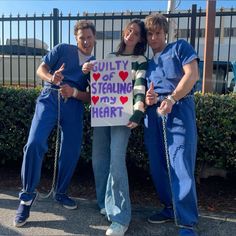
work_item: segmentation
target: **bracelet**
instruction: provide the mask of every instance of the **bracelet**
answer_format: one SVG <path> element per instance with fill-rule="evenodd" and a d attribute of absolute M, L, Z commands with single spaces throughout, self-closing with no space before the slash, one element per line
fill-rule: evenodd
<path fill-rule="evenodd" d="M 73 92 L 72 97 L 76 98 L 78 94 L 78 89 L 74 88 L 73 87 Z"/>
<path fill-rule="evenodd" d="M 176 102 L 176 101 L 173 97 L 172 95 L 169 95 L 165 98 L 171 101 L 171 102 L 173 106 Z"/>

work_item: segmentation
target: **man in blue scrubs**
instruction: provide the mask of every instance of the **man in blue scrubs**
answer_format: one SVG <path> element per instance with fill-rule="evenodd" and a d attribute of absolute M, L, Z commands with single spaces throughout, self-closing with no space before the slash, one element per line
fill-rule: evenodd
<path fill-rule="evenodd" d="M 173 43 L 166 44 L 166 35 L 168 31 L 168 23 L 166 18 L 160 14 L 147 16 L 145 22 L 147 33 L 147 40 L 149 45 L 153 51 L 153 57 L 149 62 L 147 74 L 148 90 L 146 94 L 146 102 L 147 106 L 145 124 L 145 143 L 148 151 L 151 173 L 155 187 L 164 206 L 163 210 L 148 218 L 149 223 L 161 223 L 175 219 L 176 224 L 179 228 L 179 235 L 197 235 L 193 227 L 197 224 L 198 220 L 197 200 L 194 175 L 197 141 L 197 136 L 193 88 L 198 78 L 198 58 L 193 48 L 185 40 L 179 40 Z"/>
<path fill-rule="evenodd" d="M 14 226 L 19 227 L 25 224 L 30 214 L 30 209 L 35 199 L 37 194 L 35 190 L 40 180 L 42 163 L 44 156 L 48 149 L 47 141 L 52 130 L 59 120 L 61 128 L 61 142 L 58 165 L 57 179 L 54 191 L 54 199 L 63 206 L 68 209 L 74 209 L 78 207 L 75 201 L 68 197 L 66 193 L 68 186 L 77 164 L 80 154 L 82 139 L 82 134 L 84 106 L 82 102 L 88 102 L 90 99 L 90 94 L 85 90 L 88 86 L 88 82 L 82 70 L 82 66 L 85 62 L 95 58 L 91 54 L 94 47 L 96 30 L 93 24 L 88 21 L 78 21 L 74 28 L 74 34 L 78 45 L 60 44 L 54 47 L 43 59 L 42 63 L 37 70 L 37 74 L 45 83 L 44 87 L 36 102 L 36 106 L 27 143 L 24 148 L 24 155 L 21 173 L 23 189 L 19 194 L 20 203 L 14 221 Z"/>

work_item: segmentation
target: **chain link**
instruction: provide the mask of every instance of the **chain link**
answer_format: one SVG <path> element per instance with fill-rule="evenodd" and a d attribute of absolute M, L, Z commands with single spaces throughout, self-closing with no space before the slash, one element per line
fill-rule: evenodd
<path fill-rule="evenodd" d="M 167 136 L 166 127 L 167 119 L 167 115 L 163 115 L 161 116 L 162 120 L 163 134 L 165 150 L 165 153 L 167 166 L 168 174 L 170 185 L 172 197 L 172 202 L 174 215 L 175 225 L 179 227 L 180 225 L 178 223 L 176 211 L 176 207 L 174 199 L 174 193 L 172 183 L 171 173 L 170 166 L 170 160 L 168 148 Z"/>

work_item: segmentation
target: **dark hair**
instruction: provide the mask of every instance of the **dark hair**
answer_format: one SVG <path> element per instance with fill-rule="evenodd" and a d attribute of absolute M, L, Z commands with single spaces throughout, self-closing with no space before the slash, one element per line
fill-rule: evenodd
<path fill-rule="evenodd" d="M 83 20 L 79 20 L 81 21 L 77 21 L 74 27 L 74 35 L 76 36 L 78 32 L 78 30 L 87 29 L 91 29 L 95 37 L 96 33 L 96 29 L 94 25 L 91 21 Z"/>
<path fill-rule="evenodd" d="M 167 19 L 164 15 L 160 14 L 152 14 L 148 16 L 145 19 L 145 26 L 147 31 L 151 31 L 156 29 L 158 26 L 162 29 L 163 29 L 165 34 L 169 33 L 168 32 L 169 26 Z"/>
<path fill-rule="evenodd" d="M 118 44 L 118 49 L 116 53 L 116 55 L 119 55 L 123 53 L 125 49 L 126 45 L 124 41 L 124 34 L 129 27 L 133 24 L 135 23 L 140 27 L 140 31 L 141 41 L 137 43 L 134 49 L 133 55 L 144 55 L 145 52 L 147 47 L 146 31 L 145 27 L 144 22 L 139 19 L 134 19 L 128 23 L 123 31 L 122 35 L 122 39 L 119 45 Z"/>

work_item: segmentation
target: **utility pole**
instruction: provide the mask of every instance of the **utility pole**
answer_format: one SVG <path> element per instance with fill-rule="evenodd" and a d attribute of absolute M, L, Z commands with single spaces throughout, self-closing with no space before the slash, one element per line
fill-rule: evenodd
<path fill-rule="evenodd" d="M 203 76 L 202 91 L 203 94 L 207 92 L 212 92 L 213 90 L 212 76 L 213 72 L 213 66 L 214 42 L 215 34 L 214 36 L 215 30 L 215 25 L 216 5 L 216 0 L 207 0 L 206 15 L 205 36 L 204 58 Z"/>
<path fill-rule="evenodd" d="M 170 42 L 176 41 L 175 40 L 175 22 L 173 18 L 168 18 L 169 25 L 168 40 Z M 174 0 L 168 0 L 167 11 L 167 13 L 171 13 L 169 12 L 174 13 L 175 11 L 176 5 L 176 1 Z"/>

